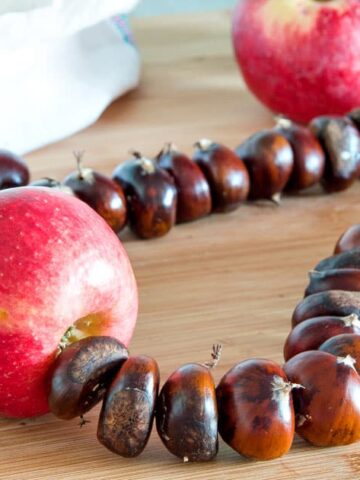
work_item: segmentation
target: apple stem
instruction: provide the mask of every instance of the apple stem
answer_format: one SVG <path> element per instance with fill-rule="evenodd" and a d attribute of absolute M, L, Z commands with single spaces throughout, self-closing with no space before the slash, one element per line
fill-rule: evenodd
<path fill-rule="evenodd" d="M 84 178 L 84 171 L 82 165 L 82 160 L 85 153 L 85 150 L 74 150 L 73 153 L 77 163 L 77 166 L 79 177 L 82 181 Z"/>
<path fill-rule="evenodd" d="M 201 365 L 203 365 L 209 369 L 212 369 L 216 367 L 220 360 L 222 351 L 222 344 L 214 344 L 212 348 L 211 356 L 211 360 L 206 362 Z"/>

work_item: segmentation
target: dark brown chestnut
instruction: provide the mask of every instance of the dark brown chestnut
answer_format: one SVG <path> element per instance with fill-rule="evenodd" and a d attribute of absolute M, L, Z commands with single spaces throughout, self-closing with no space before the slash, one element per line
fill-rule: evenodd
<path fill-rule="evenodd" d="M 194 144 L 195 149 L 193 159 L 203 171 L 210 186 L 212 201 L 213 211 L 222 212 L 229 212 L 234 210 L 242 203 L 246 200 L 249 192 L 249 175 L 243 163 L 231 149 L 221 144 L 203 138 Z"/>
<path fill-rule="evenodd" d="M 77 170 L 72 172 L 63 180 L 63 184 L 71 189 L 77 197 L 86 203 L 92 208 L 105 220 L 115 233 L 119 233 L 123 229 L 126 224 L 127 218 L 127 209 L 125 196 L 121 187 L 111 179 L 101 173 L 88 168 L 84 168 L 81 164 L 83 152 L 75 152 L 75 156 L 77 161 Z"/>
<path fill-rule="evenodd" d="M 336 244 L 334 252 L 336 254 L 345 252 L 351 250 L 356 249 L 360 249 L 360 224 L 355 224 L 350 227 L 341 235 Z"/>
<path fill-rule="evenodd" d="M 351 314 L 345 317 L 326 316 L 311 318 L 302 322 L 293 328 L 286 340 L 284 347 L 284 355 L 285 361 L 304 351 L 313 350 L 318 349 L 323 342 L 334 336 L 345 333 L 355 333 L 360 334 L 360 324 L 359 317 L 355 314 Z"/>
<path fill-rule="evenodd" d="M 225 374 L 216 389 L 219 412 L 219 432 L 224 441 L 243 456 L 260 460 L 270 460 L 284 455 L 290 448 L 294 438 L 295 418 L 291 393 L 292 389 L 297 386 L 290 383 L 281 367 L 271 360 L 251 359 L 238 364 Z"/>
<path fill-rule="evenodd" d="M 10 188 L 24 186 L 29 183 L 30 175 L 29 170 L 23 158 L 7 150 L 0 149 L 0 190 Z"/>
<path fill-rule="evenodd" d="M 330 338 L 323 343 L 319 348 L 319 350 L 330 353 L 338 357 L 345 357 L 349 355 L 355 360 L 354 367 L 359 375 L 360 371 L 360 334 L 344 333 Z"/>
<path fill-rule="evenodd" d="M 292 172 L 294 164 L 294 155 L 290 144 L 284 136 L 274 130 L 264 130 L 253 135 L 248 139 L 236 148 L 236 153 L 240 159 L 242 159 L 249 173 L 250 179 L 250 189 L 249 198 L 254 200 L 259 199 L 269 199 L 279 203 L 280 195 L 288 181 Z"/>
<path fill-rule="evenodd" d="M 312 120 L 309 126 L 311 130 L 320 142 L 325 152 L 326 158 L 325 170 L 322 182 L 324 189 L 329 193 L 341 191 L 347 189 L 354 181 L 358 176 L 360 172 L 360 135 L 356 127 L 349 118 L 336 116 L 320 116 Z"/>
<path fill-rule="evenodd" d="M 355 249 L 343 252 L 326 258 L 322 260 L 316 265 L 314 270 L 319 271 L 338 269 L 360 269 L 360 249 Z"/>
<path fill-rule="evenodd" d="M 341 290 L 359 292 L 360 290 L 360 269 L 331 269 L 333 270 L 315 271 L 309 272 L 310 282 L 305 292 L 305 296 L 311 295 L 315 293 L 331 290 Z"/>
<path fill-rule="evenodd" d="M 155 360 L 146 356 L 140 355 L 130 357 L 125 361 L 120 370 L 116 375 L 107 391 L 100 414 L 97 433 L 98 440 L 108 449 L 124 457 L 134 457 L 139 455 L 146 446 L 152 429 L 155 407 L 159 385 L 159 369 Z"/>
<path fill-rule="evenodd" d="M 293 151 L 294 159 L 294 166 L 288 182 L 287 183 L 285 189 L 289 191 L 299 191 L 311 187 L 320 181 L 324 173 L 325 165 L 325 155 L 320 143 L 310 130 L 310 129 L 294 123 L 286 118 L 278 117 L 276 130 L 287 139 L 290 144 Z"/>
<path fill-rule="evenodd" d="M 164 146 L 162 151 L 157 155 L 156 159 L 157 165 L 167 171 L 174 179 L 177 190 L 177 205 L 176 222 L 181 223 L 195 220 L 209 214 L 212 207 L 210 187 L 204 174 L 197 164 L 184 154 L 178 151 L 173 144 L 169 143 Z"/>
<path fill-rule="evenodd" d="M 126 347 L 114 338 L 105 336 L 95 336 L 85 338 L 70 344 L 59 354 L 54 363 L 52 374 L 49 398 L 49 404 L 51 412 L 58 417 L 64 419 L 71 419 L 82 415 L 91 409 L 103 398 L 106 389 L 123 362 L 128 358 L 128 352 Z"/>
<path fill-rule="evenodd" d="M 293 389 L 294 406 L 296 415 L 296 431 L 304 439 L 317 446 L 333 446 L 350 444 L 360 439 L 360 377 L 354 368 L 354 360 L 349 356 L 344 358 L 335 356 L 322 351 L 306 351 L 297 355 L 284 364 L 284 369 L 289 381 L 302 385 L 305 388 Z"/>
<path fill-rule="evenodd" d="M 296 307 L 292 317 L 292 325 L 293 327 L 307 319 L 316 317 L 327 316 L 338 316 L 340 317 L 355 314 L 360 317 L 360 292 L 345 291 L 339 290 L 329 290 L 310 295 L 303 299 Z"/>
<path fill-rule="evenodd" d="M 360 130 L 360 108 L 356 108 L 353 110 L 347 115 L 349 119 L 353 122 L 356 127 Z"/>
<path fill-rule="evenodd" d="M 200 364 L 192 363 L 181 367 L 170 376 L 161 389 L 156 409 L 156 422 L 158 434 L 166 447 L 170 452 L 184 461 L 208 461 L 216 456 L 218 448 L 218 417 L 214 382 L 209 367 Z"/>
<path fill-rule="evenodd" d="M 128 214 L 130 225 L 138 236 L 145 239 L 160 237 L 168 233 L 175 223 L 176 217 L 177 191 L 173 180 L 169 173 L 157 166 L 154 161 L 141 156 L 138 152 L 134 152 L 134 159 L 128 161 L 118 166 L 114 171 L 112 177 L 123 189 L 125 193 L 128 205 Z"/>

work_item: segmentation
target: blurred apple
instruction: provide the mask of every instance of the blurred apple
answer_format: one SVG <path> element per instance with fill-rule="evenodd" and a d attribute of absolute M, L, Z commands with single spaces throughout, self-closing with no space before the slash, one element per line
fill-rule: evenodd
<path fill-rule="evenodd" d="M 326 114 L 344 114 L 360 104 L 360 0 L 240 0 L 235 9 L 233 19 L 233 41 L 236 58 L 249 89 L 267 106 L 276 113 L 280 113 L 300 122 L 306 122 L 316 116 Z"/>

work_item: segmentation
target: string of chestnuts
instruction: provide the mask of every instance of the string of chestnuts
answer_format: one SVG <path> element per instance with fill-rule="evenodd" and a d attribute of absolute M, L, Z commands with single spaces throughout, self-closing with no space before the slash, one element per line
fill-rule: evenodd
<path fill-rule="evenodd" d="M 337 192 L 348 188 L 360 174 L 360 107 L 344 117 L 336 116 L 323 116 L 313 119 L 307 127 L 295 124 L 284 118 L 279 117 L 275 128 L 258 132 L 245 141 L 233 151 L 225 146 L 209 140 L 201 140 L 195 143 L 195 149 L 192 159 L 168 143 L 154 159 L 144 158 L 137 152 L 133 152 L 133 159 L 119 165 L 114 171 L 111 179 L 100 173 L 81 165 L 82 152 L 77 152 L 78 169 L 67 176 L 61 183 L 47 177 L 31 183 L 36 186 L 59 188 L 75 195 L 95 209 L 117 234 L 128 224 L 140 238 L 151 238 L 163 236 L 177 223 L 189 222 L 214 212 L 230 212 L 247 200 L 269 199 L 278 204 L 282 191 L 296 192 L 309 188 L 320 182 L 326 192 Z M 7 151 L 0 151 L 0 188 L 28 185 L 29 172 L 23 160 Z"/>
<path fill-rule="evenodd" d="M 311 279 L 304 298 L 295 309 L 292 320 L 293 328 L 284 345 L 285 364 L 281 366 L 271 360 L 251 359 L 240 362 L 227 372 L 216 387 L 211 371 L 220 359 L 221 346 L 214 345 L 211 360 L 205 364 L 189 363 L 179 368 L 167 379 L 159 393 L 159 369 L 155 360 L 144 355 L 130 356 L 123 345 L 112 337 L 88 337 L 73 343 L 68 343 L 65 338 L 51 373 L 49 403 L 51 411 L 62 419 L 81 417 L 97 403 L 103 399 L 98 425 L 97 435 L 100 442 L 111 451 L 125 457 L 135 457 L 143 451 L 149 438 L 155 417 L 157 431 L 164 445 L 171 453 L 185 461 L 208 461 L 216 456 L 218 449 L 218 434 L 237 452 L 245 457 L 261 460 L 273 459 L 284 455 L 291 447 L 295 432 L 310 443 L 319 446 L 345 445 L 360 440 L 360 281 L 360 225 L 353 225 L 337 242 L 334 255 L 319 262 L 311 274 Z"/>

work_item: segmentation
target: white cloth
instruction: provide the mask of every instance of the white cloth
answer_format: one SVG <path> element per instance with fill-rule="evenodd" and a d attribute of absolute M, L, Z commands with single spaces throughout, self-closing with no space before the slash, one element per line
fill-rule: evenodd
<path fill-rule="evenodd" d="M 137 85 L 140 71 L 140 61 L 124 16 L 139 0 L 0 0 L 0 63 L 1 67 L 0 96 L 0 147 L 22 154 L 63 138 L 92 124 L 110 103 L 123 93 Z"/>

